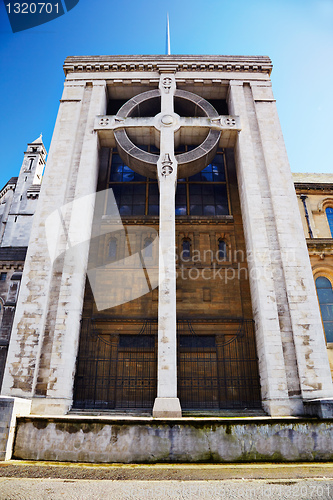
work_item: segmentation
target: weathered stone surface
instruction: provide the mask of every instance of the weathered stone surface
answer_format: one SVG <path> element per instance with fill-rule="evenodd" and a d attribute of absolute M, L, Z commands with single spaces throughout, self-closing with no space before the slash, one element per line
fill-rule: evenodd
<path fill-rule="evenodd" d="M 234 419 L 187 418 L 179 419 L 137 419 L 77 418 L 73 417 L 59 418 L 26 417 L 19 419 L 14 451 L 14 458 L 29 460 L 47 460 L 81 462 L 139 463 L 170 462 L 231 462 L 274 461 L 327 461 L 333 459 L 333 420 L 322 422 L 310 419 L 287 418 L 283 419 L 262 418 Z"/>
<path fill-rule="evenodd" d="M 329 419 L 333 418 L 333 399 L 326 399 L 321 400 L 319 399 L 315 400 L 309 400 L 304 402 L 304 413 L 307 415 L 318 417 L 322 419 Z"/>
<path fill-rule="evenodd" d="M 22 415 L 27 415 L 30 413 L 31 401 L 18 398 L 13 398 L 1 396 L 0 399 L 0 460 L 8 460 L 11 458 L 16 422 L 16 417 Z"/>
<path fill-rule="evenodd" d="M 167 74 L 179 91 L 176 97 L 181 98 L 182 91 L 195 92 L 194 103 L 199 105 L 202 99 L 214 100 L 227 99 L 231 116 L 240 116 L 241 126 L 237 138 L 235 163 L 249 268 L 251 298 L 245 278 L 238 285 L 238 292 L 242 297 L 236 308 L 236 285 L 227 283 L 202 290 L 193 284 L 186 291 L 179 287 L 177 294 L 191 316 L 195 308 L 205 314 L 210 301 L 218 316 L 227 313 L 251 317 L 251 299 L 256 327 L 256 337 L 264 409 L 271 415 L 298 415 L 303 413 L 303 400 L 333 397 L 333 391 L 319 311 L 301 225 L 297 213 L 297 204 L 269 78 L 272 63 L 265 57 L 205 56 L 98 56 L 69 58 L 65 62 L 66 81 L 37 212 L 35 216 L 15 319 L 3 388 L 4 394 L 33 398 L 34 411 L 66 413 L 72 404 L 75 368 L 83 303 L 88 242 L 83 250 L 82 262 L 76 262 L 68 253 L 57 268 L 52 268 L 45 239 L 45 220 L 53 212 L 65 206 L 64 229 L 70 236 L 79 233 L 89 240 L 91 230 L 93 207 L 87 207 L 79 214 L 71 210 L 72 200 L 96 192 L 100 138 L 94 127 L 95 118 L 106 113 L 106 100 L 125 100 L 148 91 L 156 95 L 159 80 Z M 170 295 L 173 304 L 165 318 L 164 332 L 171 353 L 163 359 L 166 375 L 159 378 L 159 385 L 164 397 L 176 397 L 176 347 L 174 329 L 176 290 L 173 282 Z M 189 227 L 196 239 L 195 244 L 213 248 L 217 241 L 213 231 L 203 235 Z M 56 248 L 65 255 L 67 240 L 64 232 L 59 231 Z M 235 135 L 231 138 L 227 130 L 218 146 L 234 145 Z M 162 108 L 166 131 L 169 119 L 177 116 Z M 28 222 L 30 197 L 26 200 L 22 217 Z M 8 213 L 8 231 L 13 227 L 17 213 Z M 165 220 L 166 234 L 174 234 L 174 224 Z M 22 234 L 12 233 L 18 243 L 27 235 L 27 224 Z M 240 215 L 233 207 L 234 222 L 241 228 Z M 224 294 L 223 308 L 214 298 Z M 170 170 L 170 165 L 165 163 L 161 178 Z M 17 186 L 14 202 L 19 202 L 20 190 Z M 165 142 L 170 149 L 174 138 Z M 30 193 L 33 197 L 38 190 L 32 189 Z M 147 308 L 139 313 L 147 316 Z M 167 190 L 175 187 L 173 180 Z M 193 151 L 179 155 L 194 155 Z M 172 197 L 165 195 L 166 203 Z M 228 193 L 232 199 L 234 189 Z"/>

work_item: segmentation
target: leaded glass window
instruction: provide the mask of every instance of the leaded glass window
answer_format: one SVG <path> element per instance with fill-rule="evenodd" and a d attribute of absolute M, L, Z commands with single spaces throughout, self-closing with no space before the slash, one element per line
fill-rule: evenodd
<path fill-rule="evenodd" d="M 219 150 L 213 161 L 199 173 L 187 178 L 179 179 L 177 184 L 175 216 L 205 216 L 228 215 L 229 210 L 227 186 L 223 151 Z M 108 187 L 113 189 L 116 202 L 121 216 L 130 216 L 159 215 L 159 192 L 157 180 L 148 178 L 136 173 L 123 162 L 115 148 L 111 152 L 111 164 L 109 176 Z M 154 146 L 146 147 L 151 152 L 156 153 Z M 107 213 L 111 213 L 111 205 L 107 205 Z M 186 151 L 192 147 L 182 147 Z M 109 196 L 109 204 L 111 199 Z"/>

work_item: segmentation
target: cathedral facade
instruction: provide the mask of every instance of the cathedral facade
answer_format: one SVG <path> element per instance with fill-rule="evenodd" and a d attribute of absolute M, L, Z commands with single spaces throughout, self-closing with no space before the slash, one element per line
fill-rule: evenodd
<path fill-rule="evenodd" d="M 291 175 L 270 80 L 272 65 L 269 57 L 221 56 L 98 56 L 67 58 L 64 65 L 66 78 L 42 185 L 41 178 L 46 152 L 41 139 L 29 144 L 19 178 L 12 178 L 1 192 L 2 205 L 0 261 L 3 269 L 0 284 L 1 304 L 2 396 L 29 400 L 31 414 L 47 415 L 89 412 L 134 412 L 161 417 L 180 417 L 188 414 L 265 414 L 273 416 L 329 415 L 333 390 L 329 359 L 333 340 L 332 258 L 333 198 L 331 177 Z"/>

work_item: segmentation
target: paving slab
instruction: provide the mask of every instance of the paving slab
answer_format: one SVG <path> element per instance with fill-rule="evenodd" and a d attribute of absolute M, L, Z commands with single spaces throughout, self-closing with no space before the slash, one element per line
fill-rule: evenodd
<path fill-rule="evenodd" d="M 197 499 L 204 500 L 239 499 L 272 500 L 299 499 L 304 500 L 317 499 L 331 500 L 333 496 L 333 480 L 309 480 L 305 479 L 291 480 L 218 480 L 186 481 L 173 480 L 167 481 L 151 481 L 143 480 L 139 481 L 107 480 L 103 481 L 95 480 L 55 479 L 32 479 L 0 478 L 0 500 L 58 500 L 62 499 L 85 500 L 97 499 L 110 500 L 167 500 L 178 500 Z"/>

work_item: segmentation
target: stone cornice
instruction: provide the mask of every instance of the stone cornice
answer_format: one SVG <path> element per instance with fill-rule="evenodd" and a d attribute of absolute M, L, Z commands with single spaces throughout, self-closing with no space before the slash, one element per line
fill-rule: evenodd
<path fill-rule="evenodd" d="M 259 73 L 266 73 L 270 76 L 272 69 L 272 63 L 269 57 L 265 56 L 234 56 L 212 55 L 118 55 L 120 56 L 71 56 L 66 58 L 63 66 L 66 77 L 68 73 L 97 72 L 117 72 L 121 71 L 128 72 L 160 72 L 169 68 L 173 71 L 200 72 L 221 71 Z"/>
<path fill-rule="evenodd" d="M 331 183 L 325 183 L 307 182 L 303 183 L 295 182 L 294 184 L 297 194 L 299 194 L 304 191 L 323 191 L 327 192 L 331 194 L 333 193 L 333 187 Z"/>
<path fill-rule="evenodd" d="M 0 199 L 10 190 L 15 190 L 16 186 L 16 182 L 8 182 L 0 192 Z"/>
<path fill-rule="evenodd" d="M 232 215 L 222 215 L 220 216 L 215 216 L 214 218 L 207 216 L 176 216 L 176 225 L 206 225 L 211 224 L 209 225 L 234 224 L 234 219 Z M 146 225 L 151 226 L 159 224 L 159 218 L 155 216 L 129 216 L 125 217 L 122 217 L 122 225 Z M 106 225 L 115 223 L 113 217 L 107 215 L 103 217 L 102 223 Z"/>
<path fill-rule="evenodd" d="M 333 238 L 312 238 L 314 239 L 307 238 L 306 241 L 308 249 L 310 255 L 317 255 L 321 256 L 328 255 L 333 255 Z"/>
<path fill-rule="evenodd" d="M 8 271 L 9 270 L 19 271 L 23 271 L 24 263 L 24 261 L 20 262 L 13 261 L 11 262 L 6 262 L 6 263 L 2 261 L 1 263 L 0 261 L 0 269 Z"/>
<path fill-rule="evenodd" d="M 35 199 L 39 197 L 39 194 L 41 189 L 41 185 L 39 184 L 34 184 L 30 186 L 27 191 L 27 198 L 30 198 Z"/>

